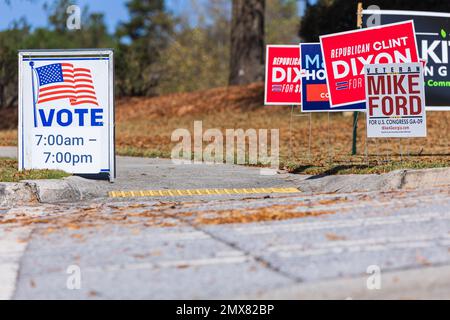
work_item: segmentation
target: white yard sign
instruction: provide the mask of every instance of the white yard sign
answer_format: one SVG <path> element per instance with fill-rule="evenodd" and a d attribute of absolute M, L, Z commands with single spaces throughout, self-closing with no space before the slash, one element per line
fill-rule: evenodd
<path fill-rule="evenodd" d="M 70 173 L 81 174 L 107 175 L 111 181 L 115 176 L 114 137 L 113 55 L 113 51 L 109 50 L 36 50 L 36 51 L 19 51 L 19 169 L 59 169 Z"/>
<path fill-rule="evenodd" d="M 424 86 L 423 67 L 421 63 L 403 63 L 399 64 L 383 64 L 365 65 L 367 118 L 367 135 L 369 138 L 384 137 L 396 137 L 400 138 L 407 137 L 426 137 L 427 133 L 426 128 L 426 114 L 425 109 Z"/>

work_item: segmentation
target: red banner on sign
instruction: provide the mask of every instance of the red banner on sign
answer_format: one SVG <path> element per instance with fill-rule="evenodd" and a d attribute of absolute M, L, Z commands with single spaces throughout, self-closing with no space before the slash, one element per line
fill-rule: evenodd
<path fill-rule="evenodd" d="M 325 102 L 329 101 L 327 85 L 325 84 L 309 84 L 305 87 L 307 87 L 307 91 L 306 100 L 309 102 Z"/>
<path fill-rule="evenodd" d="M 328 81 L 327 83 L 330 96 L 330 103 L 332 107 L 336 107 L 364 102 L 366 97 L 365 94 L 364 65 L 369 64 L 400 63 L 419 62 L 413 20 L 405 22 L 381 26 L 322 36 L 320 37 L 326 72 Z"/>
<path fill-rule="evenodd" d="M 266 49 L 266 70 L 265 93 L 265 105 L 301 105 L 301 77 L 300 54 L 300 48 L 296 45 L 268 45 Z"/>

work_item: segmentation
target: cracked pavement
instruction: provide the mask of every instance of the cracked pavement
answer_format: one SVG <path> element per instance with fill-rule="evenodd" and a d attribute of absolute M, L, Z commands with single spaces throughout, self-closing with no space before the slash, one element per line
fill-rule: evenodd
<path fill-rule="evenodd" d="M 448 187 L 419 190 L 330 194 L 253 195 L 244 199 L 191 198 L 180 201 L 169 198 L 155 200 L 148 198 L 124 199 L 103 199 L 72 204 L 37 204 L 3 209 L 0 215 L 0 297 L 18 299 L 153 299 L 324 298 L 351 299 L 366 298 L 450 298 L 450 191 Z M 381 289 L 367 290 L 368 267 L 376 265 L 381 269 Z M 82 288 L 73 290 L 67 288 L 70 266 L 79 266 Z"/>

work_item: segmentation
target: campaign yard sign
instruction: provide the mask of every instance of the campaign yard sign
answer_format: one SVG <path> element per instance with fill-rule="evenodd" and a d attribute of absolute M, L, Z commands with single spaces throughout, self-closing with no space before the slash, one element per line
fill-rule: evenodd
<path fill-rule="evenodd" d="M 367 19 L 373 15 L 376 15 L 376 21 L 383 25 L 412 19 L 414 21 L 419 57 L 427 62 L 424 72 L 425 86 L 426 109 L 432 111 L 450 111 L 450 66 L 449 62 L 450 46 L 450 13 L 384 10 L 363 10 L 363 17 L 364 25 L 367 25 Z"/>
<path fill-rule="evenodd" d="M 403 63 L 401 64 L 374 64 L 365 66 L 365 74 L 367 109 L 366 113 L 367 121 L 367 136 L 370 138 L 385 138 L 396 137 L 400 138 L 409 137 L 426 137 L 426 120 L 425 101 L 423 79 L 423 67 L 421 63 Z"/>
<path fill-rule="evenodd" d="M 419 61 L 415 36 L 414 33 L 414 25 L 412 21 L 403 22 L 376 27 L 345 32 L 322 36 L 320 38 L 328 82 L 327 84 L 330 97 L 330 103 L 333 108 L 351 104 L 360 103 L 365 102 L 364 65 L 369 64 L 396 63 L 417 62 Z"/>
<path fill-rule="evenodd" d="M 101 50 L 43 50 L 19 51 L 19 170 L 32 169 L 57 169 L 76 174 L 88 174 L 108 176 L 111 181 L 115 177 L 114 134 L 113 50 Z"/>
<path fill-rule="evenodd" d="M 301 64 L 302 68 L 301 93 L 302 98 L 301 103 L 302 112 L 332 112 L 351 111 L 356 110 L 365 111 L 365 102 L 357 105 L 354 105 L 349 108 L 346 106 L 331 108 L 330 104 L 325 70 L 323 65 L 323 61 L 320 43 L 301 43 L 300 46 Z"/>
<path fill-rule="evenodd" d="M 301 77 L 300 54 L 298 45 L 267 45 L 266 50 L 265 88 L 265 105 L 299 105 L 301 101 Z"/>

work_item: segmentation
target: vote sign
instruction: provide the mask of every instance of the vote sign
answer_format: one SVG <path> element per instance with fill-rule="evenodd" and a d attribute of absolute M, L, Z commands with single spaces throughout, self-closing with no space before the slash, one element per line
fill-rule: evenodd
<path fill-rule="evenodd" d="M 36 51 L 19 51 L 19 169 L 57 169 L 76 174 L 93 174 L 108 175 L 110 180 L 114 180 L 114 115 L 113 76 L 113 54 L 111 50 L 40 50 Z"/>
<path fill-rule="evenodd" d="M 300 54 L 300 50 L 298 45 L 268 45 L 266 49 L 266 63 L 265 96 L 265 105 L 299 105 L 301 101 L 301 77 Z"/>
<path fill-rule="evenodd" d="M 366 112 L 367 122 L 367 137 L 426 137 L 426 117 L 425 106 L 423 66 L 421 63 L 406 63 L 404 64 L 384 64 L 366 65 L 365 70 L 366 89 L 367 95 L 366 100 L 367 108 Z"/>

